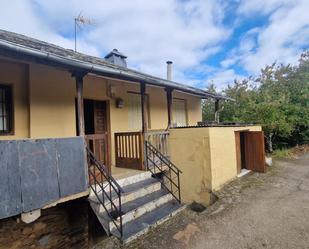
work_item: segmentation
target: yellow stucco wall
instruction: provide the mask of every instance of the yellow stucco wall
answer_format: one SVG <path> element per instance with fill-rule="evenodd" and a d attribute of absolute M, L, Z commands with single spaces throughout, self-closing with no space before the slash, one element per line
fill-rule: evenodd
<path fill-rule="evenodd" d="M 75 83 L 69 72 L 61 71 L 47 66 L 31 64 L 30 68 L 30 134 L 31 138 L 43 138 L 66 137 L 76 136 L 75 101 Z"/>
<path fill-rule="evenodd" d="M 170 147 L 171 161 L 184 172 L 181 175 L 181 190 L 184 202 L 189 203 L 193 201 L 209 204 L 211 198 L 209 192 L 220 189 L 221 186 L 237 176 L 236 148 L 235 137 L 235 131 L 243 130 L 258 131 L 262 130 L 260 126 L 245 126 L 243 127 L 207 127 L 172 129 L 170 131 Z"/>
<path fill-rule="evenodd" d="M 29 109 L 28 90 L 28 79 L 27 66 L 23 64 L 11 62 L 3 61 L 0 60 L 0 84 L 5 84 L 12 85 L 13 89 L 13 100 L 14 122 L 14 134 L 9 136 L 5 135 L 4 136 L 0 136 L 0 140 L 20 138 L 29 138 L 29 112 L 28 107 Z"/>
<path fill-rule="evenodd" d="M 188 125 L 197 125 L 198 120 L 199 121 L 202 121 L 202 110 L 201 99 L 189 94 L 185 94 L 181 92 L 174 91 L 173 94 L 173 98 L 178 98 L 187 100 L 186 101 L 187 117 L 187 121 Z"/>
<path fill-rule="evenodd" d="M 211 160 L 209 150 L 209 130 L 204 128 L 180 128 L 170 130 L 169 147 L 170 151 L 171 161 L 183 172 L 180 177 L 182 201 L 186 203 L 190 203 L 194 201 L 207 205 L 211 199 L 209 193 L 211 190 L 211 168 L 210 164 Z"/>
<path fill-rule="evenodd" d="M 15 136 L 1 136 L 0 139 L 27 138 L 37 138 L 70 137 L 76 135 L 75 97 L 76 97 L 75 81 L 70 72 L 43 65 L 33 64 L 28 65 L 24 64 L 10 63 L 3 61 L 1 65 L 0 82 L 7 83 L 12 83 L 14 86 L 15 132 Z M 111 147 L 112 164 L 114 164 L 114 133 L 130 131 L 128 126 L 129 114 L 129 98 L 128 91 L 135 92 L 140 92 L 140 85 L 88 75 L 84 79 L 84 98 L 108 101 L 108 111 L 110 115 Z M 161 129 L 166 129 L 167 125 L 167 107 L 166 94 L 164 89 L 147 85 L 146 92 L 149 97 L 149 111 L 150 129 L 156 130 Z M 174 91 L 172 96 L 185 99 L 186 98 L 189 124 L 194 124 L 202 119 L 201 108 L 201 101 L 199 97 L 194 96 Z M 107 93 L 107 85 L 114 85 L 115 97 L 111 99 Z M 124 107 L 120 109 L 116 108 L 115 99 L 121 97 L 124 101 Z M 29 74 L 25 71 L 29 66 Z"/>
<path fill-rule="evenodd" d="M 235 131 L 245 130 L 256 131 L 260 131 L 262 127 L 258 126 L 247 126 L 243 127 L 215 127 L 209 128 L 210 143 L 211 163 L 211 167 L 212 189 L 215 190 L 220 189 L 221 186 L 234 178 L 237 174 L 236 148 L 235 137 Z"/>

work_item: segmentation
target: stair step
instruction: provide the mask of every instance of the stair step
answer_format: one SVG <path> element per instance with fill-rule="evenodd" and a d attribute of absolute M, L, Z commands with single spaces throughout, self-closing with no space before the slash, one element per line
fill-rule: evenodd
<path fill-rule="evenodd" d="M 128 177 L 124 178 L 116 179 L 117 183 L 123 188 L 124 188 L 129 185 L 135 184 L 136 183 L 141 182 L 145 180 L 150 179 L 152 178 L 152 174 L 151 171 L 147 171 L 145 172 Z M 154 170 L 154 166 L 151 166 L 149 167 L 153 169 L 151 170 L 156 172 L 154 173 L 159 173 L 159 171 L 156 167 Z M 161 168 L 165 171 L 169 170 L 167 166 L 164 166 Z M 94 194 L 92 190 L 90 193 L 90 197 L 94 196 Z M 108 183 L 107 182 L 103 182 L 103 186 L 105 187 Z M 109 192 L 109 190 L 110 189 L 106 188 L 106 191 Z M 113 187 L 112 190 L 113 192 Z M 99 188 L 98 189 L 99 191 Z"/>
<path fill-rule="evenodd" d="M 126 203 L 122 206 L 122 212 L 124 213 L 122 216 L 122 224 L 125 224 L 143 215 L 148 212 L 149 212 L 170 201 L 173 199 L 173 196 L 165 190 L 161 189 L 161 190 L 154 192 L 143 197 L 137 199 L 133 201 Z M 115 227 L 115 226 L 113 222 L 110 222 L 110 228 L 112 231 Z M 117 224 L 119 224 L 119 217 L 117 220 Z M 106 212 L 103 214 L 106 216 Z"/>
<path fill-rule="evenodd" d="M 128 185 L 123 188 L 124 192 L 124 193 L 121 194 L 121 200 L 122 204 L 135 200 L 149 194 L 157 191 L 161 189 L 161 183 L 157 181 L 157 180 L 153 178 L 150 178 L 145 180 Z M 92 195 L 90 195 L 88 199 L 92 202 L 96 203 L 101 206 L 97 209 L 96 211 L 100 213 L 101 213 L 105 211 L 104 207 L 102 207 L 99 201 L 92 191 Z M 116 193 L 112 192 L 112 198 L 115 205 L 117 206 L 119 205 L 119 201 Z M 105 203 L 108 207 L 109 203 L 109 202 L 105 196 Z"/>
<path fill-rule="evenodd" d="M 119 185 L 123 188 L 129 185 L 139 182 L 144 181 L 144 180 L 152 178 L 152 175 L 150 171 L 146 171 L 139 174 L 134 175 L 129 177 L 117 179 L 116 180 L 118 184 Z M 106 181 L 102 183 L 104 187 L 108 185 L 108 184 Z M 108 186 L 106 189 L 107 192 L 109 192 Z M 91 193 L 90 192 L 90 196 L 92 196 L 95 194 Z M 92 185 L 93 187 L 95 186 L 93 185 Z M 113 192 L 113 187 L 112 190 Z"/>
<path fill-rule="evenodd" d="M 164 204 L 150 212 L 147 213 L 123 225 L 123 232 L 122 241 L 126 243 L 129 242 L 145 233 L 151 228 L 164 222 L 174 215 L 180 211 L 184 209 L 185 206 L 181 205 L 177 201 L 173 200 Z M 110 232 L 117 237 L 120 238 L 120 234 L 118 230 L 115 229 Z"/>
<path fill-rule="evenodd" d="M 151 178 L 151 173 L 150 171 L 146 171 L 129 177 L 118 179 L 116 180 L 121 187 L 125 187 L 125 186 L 133 184 L 147 179 Z"/>

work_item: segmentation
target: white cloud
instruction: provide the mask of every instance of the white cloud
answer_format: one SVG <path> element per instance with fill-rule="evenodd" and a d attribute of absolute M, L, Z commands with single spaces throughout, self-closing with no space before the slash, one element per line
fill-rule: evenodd
<path fill-rule="evenodd" d="M 201 62 L 218 50 L 219 44 L 229 37 L 230 33 L 222 24 L 224 14 L 223 5 L 214 0 L 207 1 L 199 0 L 184 1 L 176 0 L 160 0 L 154 1 L 134 0 L 129 1 L 115 0 L 111 1 L 105 0 L 94 0 L 90 1 L 76 0 L 55 0 L 45 1 L 34 0 L 30 1 L 20 1 L 22 6 L 15 17 L 7 17 L 11 25 L 2 24 L 0 28 L 8 29 L 30 35 L 70 48 L 74 48 L 73 37 L 73 20 L 82 10 L 82 15 L 93 20 L 94 25 L 86 26 L 79 32 L 78 49 L 83 52 L 103 56 L 115 47 L 128 56 L 128 66 L 162 77 L 166 77 L 166 60 L 174 61 L 175 80 L 189 81 L 192 85 L 191 77 L 186 77 L 185 71 L 200 67 Z M 7 13 L 12 13 L 18 0 L 14 0 L 15 4 L 6 4 Z M 25 18 L 29 20 L 25 26 L 22 22 L 23 17 L 19 18 L 19 12 L 26 11 Z M 0 15 L 0 23 L 2 23 L 2 19 Z"/>
<path fill-rule="evenodd" d="M 161 77 L 166 77 L 166 68 L 165 61 L 170 60 L 174 61 L 174 79 L 180 82 L 200 86 L 211 80 L 221 88 L 227 83 L 231 82 L 236 78 L 240 79 L 244 77 L 238 74 L 235 66 L 240 67 L 245 75 L 257 74 L 260 68 L 275 61 L 286 63 L 295 63 L 303 47 L 308 46 L 309 34 L 309 0 L 270 0 L 262 2 L 258 0 L 236 0 L 232 3 L 222 0 L 158 0 L 154 1 L 136 0 L 125 1 L 121 0 L 65 0 L 14 0 L 6 1 L 2 0 L 1 5 L 0 28 L 24 34 L 68 48 L 74 49 L 74 19 L 81 11 L 83 16 L 93 20 L 93 25 L 83 27 L 78 33 L 78 50 L 92 55 L 103 56 L 113 48 L 117 48 L 128 56 L 128 63 L 130 67 Z M 249 21 L 253 23 L 256 17 L 264 18 L 265 23 L 246 31 L 241 37 L 236 46 L 224 51 L 225 42 L 231 37 L 234 29 Z M 215 56 L 219 51 L 227 54 L 217 68 L 205 64 L 210 55 Z M 234 20 L 226 24 L 223 19 L 232 13 L 236 13 Z"/>
<path fill-rule="evenodd" d="M 245 78 L 245 76 L 237 74 L 233 69 L 228 69 L 226 70 L 218 70 L 212 74 L 210 78 L 207 81 L 208 85 L 211 84 L 215 84 L 216 88 L 220 91 L 224 89 L 228 84 L 232 84 L 234 80 L 241 80 Z"/>
<path fill-rule="evenodd" d="M 267 25 L 263 28 L 258 29 L 254 34 L 250 33 L 247 47 L 240 43 L 240 48 L 232 54 L 223 62 L 223 66 L 230 66 L 229 62 L 234 59 L 241 66 L 251 74 L 256 74 L 263 67 L 276 61 L 280 63 L 296 63 L 303 48 L 308 45 L 309 35 L 309 17 L 308 13 L 309 7 L 309 1 L 305 0 L 282 1 L 270 0 L 261 5 L 261 1 L 253 0 L 251 1 L 243 1 L 245 4 L 240 5 L 239 12 L 253 15 L 260 11 L 260 12 L 264 14 L 270 13 Z"/>

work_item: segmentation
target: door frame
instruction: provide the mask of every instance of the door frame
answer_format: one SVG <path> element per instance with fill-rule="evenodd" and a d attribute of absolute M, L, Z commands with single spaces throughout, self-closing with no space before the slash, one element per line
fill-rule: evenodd
<path fill-rule="evenodd" d="M 260 143 L 260 147 L 257 151 L 261 151 L 262 155 L 259 156 L 261 157 L 259 161 L 265 160 L 265 148 L 264 139 L 260 139 L 254 141 L 257 142 L 253 144 L 256 146 L 254 147 L 252 143 L 248 143 L 250 135 L 252 140 L 252 135 L 257 133 L 264 138 L 263 131 L 251 131 L 248 129 L 244 129 L 246 130 L 242 130 L 234 131 L 235 135 L 236 157 L 236 161 L 237 173 L 238 175 L 241 171 L 243 162 L 243 158 L 245 161 L 245 168 L 256 172 L 262 172 L 262 173 L 266 172 L 266 170 L 265 161 L 262 168 L 260 167 L 256 167 L 256 161 L 248 160 L 247 159 L 251 159 L 251 157 L 257 155 L 254 153 L 252 153 L 252 149 L 255 150 L 258 146 L 256 147 L 257 143 Z M 244 137 L 244 143 L 242 148 L 241 141 L 241 133 L 243 133 Z M 251 169 L 250 167 L 251 164 Z M 254 167 L 252 166 L 255 165 Z"/>
<path fill-rule="evenodd" d="M 106 110 L 106 129 L 107 143 L 107 147 L 106 152 L 107 150 L 106 161 L 106 166 L 109 170 L 110 174 L 111 172 L 111 132 L 111 128 L 110 109 L 110 100 L 106 99 L 101 99 L 84 96 L 83 101 L 86 100 L 97 101 L 101 102 L 105 102 Z M 77 99 L 75 96 L 75 111 L 76 109 L 76 103 Z M 76 132 L 78 132 L 77 129 Z M 93 118 L 95 118 L 94 116 Z M 84 121 L 85 123 L 85 120 Z"/>
<path fill-rule="evenodd" d="M 235 137 L 236 155 L 236 160 L 237 174 L 239 174 L 241 173 L 242 165 L 243 162 L 242 159 L 244 156 L 243 154 L 242 156 L 242 148 L 243 150 L 245 149 L 241 147 L 241 133 L 248 132 L 251 130 L 247 129 L 242 129 L 244 130 L 240 130 L 234 131 Z M 243 153 L 245 153 L 244 150 Z"/>

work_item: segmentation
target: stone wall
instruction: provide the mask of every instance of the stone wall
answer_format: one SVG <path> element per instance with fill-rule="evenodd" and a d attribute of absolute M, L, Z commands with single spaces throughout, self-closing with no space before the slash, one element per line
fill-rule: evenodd
<path fill-rule="evenodd" d="M 28 224 L 23 223 L 18 216 L 0 220 L 0 249 L 30 249 L 34 248 L 47 249 L 62 248 L 60 249 L 73 248 L 88 248 L 88 207 L 86 199 L 82 198 L 81 199 L 70 201 L 45 210 L 42 210 L 41 217 L 32 223 Z"/>

